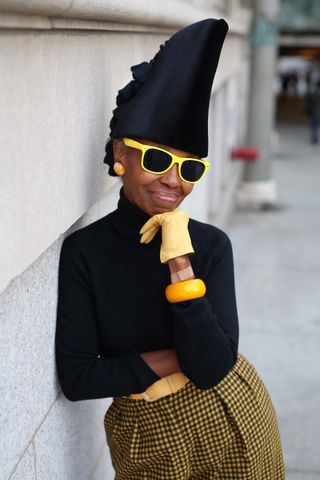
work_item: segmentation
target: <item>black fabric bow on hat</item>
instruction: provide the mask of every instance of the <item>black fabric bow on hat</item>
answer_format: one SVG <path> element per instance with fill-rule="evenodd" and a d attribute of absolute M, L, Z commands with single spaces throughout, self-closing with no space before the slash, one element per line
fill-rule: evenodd
<path fill-rule="evenodd" d="M 112 133 L 114 130 L 121 113 L 121 107 L 131 100 L 137 93 L 147 79 L 158 57 L 166 42 L 160 45 L 159 50 L 153 58 L 148 62 L 144 61 L 139 64 L 130 67 L 131 73 L 132 71 L 133 80 L 119 90 L 116 99 L 116 103 L 117 107 L 112 111 L 113 115 L 109 123 L 110 135 L 105 148 L 105 152 L 104 163 L 109 164 L 109 175 L 116 176 L 116 175 L 113 169 L 114 160 L 113 153 L 113 142 Z"/>
<path fill-rule="evenodd" d="M 122 105 L 126 104 L 138 91 L 147 79 L 150 73 L 155 62 L 158 57 L 161 50 L 164 46 L 162 43 L 159 50 L 155 56 L 148 62 L 144 61 L 139 64 L 135 65 L 130 68 L 133 78 L 127 85 L 118 91 L 118 94 L 116 98 L 116 103 L 117 107 L 113 111 L 113 116 L 110 122 L 110 126 L 111 132 L 113 131 Z"/>

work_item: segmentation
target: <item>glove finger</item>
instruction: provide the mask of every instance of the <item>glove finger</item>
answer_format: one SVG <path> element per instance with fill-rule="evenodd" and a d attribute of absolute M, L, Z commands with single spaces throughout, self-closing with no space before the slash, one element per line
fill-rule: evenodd
<path fill-rule="evenodd" d="M 142 236 L 140 240 L 140 243 L 148 243 L 153 239 L 160 227 L 158 225 L 151 228 L 150 228 L 142 234 Z"/>
<path fill-rule="evenodd" d="M 143 234 L 140 240 L 140 243 L 142 243 L 146 244 L 150 242 L 153 238 L 153 236 L 148 234 L 150 233 L 148 232 L 144 234 Z"/>
<path fill-rule="evenodd" d="M 143 234 L 145 232 L 149 229 L 155 227 L 153 226 L 159 225 L 157 217 L 159 215 L 155 215 L 149 219 L 141 228 L 139 233 Z"/>

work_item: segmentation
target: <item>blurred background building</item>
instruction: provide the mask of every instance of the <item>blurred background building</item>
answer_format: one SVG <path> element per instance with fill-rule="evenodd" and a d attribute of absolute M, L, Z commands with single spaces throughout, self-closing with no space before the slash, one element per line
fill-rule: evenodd
<path fill-rule="evenodd" d="M 320 2 L 311 0 L 306 1 L 292 0 L 285 0 L 283 4 L 280 17 L 281 33 L 277 68 L 276 89 L 278 101 L 278 120 L 292 123 L 308 124 L 310 142 L 316 144 L 320 139 L 320 21 Z"/>
<path fill-rule="evenodd" d="M 208 159 L 214 165 L 203 182 L 183 204 L 191 217 L 212 223 L 228 231 L 234 244 L 240 319 L 243 323 L 242 348 L 258 366 L 273 396 L 284 438 L 285 455 L 292 480 L 320 478 L 320 466 L 316 464 L 313 445 L 319 434 L 308 429 L 308 461 L 301 466 L 300 442 L 292 445 L 297 408 L 285 410 L 295 391 L 294 377 L 287 385 L 283 380 L 290 366 L 290 350 L 283 351 L 284 339 L 268 318 L 270 341 L 263 343 L 265 318 L 282 297 L 273 290 L 261 292 L 257 286 L 274 288 L 275 269 L 287 251 L 300 255 L 286 243 L 291 234 L 284 203 L 291 201 L 291 190 L 302 174 L 296 163 L 283 162 L 289 154 L 309 159 L 310 174 L 315 181 L 317 172 L 317 150 L 319 118 L 314 108 L 318 95 L 320 36 L 319 1 L 237 0 L 166 0 L 158 1 L 70 0 L 0 0 L 0 122 L 1 174 L 0 178 L 1 242 L 0 294 L 1 316 L 0 480 L 36 480 L 59 479 L 96 480 L 114 478 L 105 440 L 102 418 L 112 399 L 71 403 L 61 393 L 55 370 L 54 347 L 58 263 L 61 244 L 66 235 L 116 209 L 120 180 L 107 176 L 107 167 L 103 164 L 104 148 L 117 91 L 131 79 L 130 66 L 151 59 L 165 39 L 183 26 L 208 17 L 225 18 L 230 26 L 213 87 L 209 118 L 210 151 Z M 270 299 L 262 315 L 258 297 Z M 273 231 L 283 233 L 282 224 L 287 227 L 287 237 L 276 238 Z M 301 396 L 312 388 L 302 380 Z M 261 254 L 269 261 L 267 268 L 261 268 Z M 318 393 L 312 390 L 309 410 Z M 304 186 L 304 195 L 308 194 L 308 176 Z M 316 208 L 311 200 L 304 209 Z M 315 302 L 309 295 L 302 302 Z M 293 320 L 296 335 L 301 333 Z M 318 234 L 312 231 L 314 244 Z M 276 334 L 279 343 L 271 343 Z M 262 271 L 270 274 L 267 280 Z"/>

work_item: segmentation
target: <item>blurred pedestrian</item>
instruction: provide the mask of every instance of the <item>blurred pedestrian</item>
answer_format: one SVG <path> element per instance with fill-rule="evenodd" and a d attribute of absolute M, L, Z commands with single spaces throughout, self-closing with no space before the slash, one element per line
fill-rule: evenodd
<path fill-rule="evenodd" d="M 310 133 L 310 142 L 313 144 L 317 144 L 319 141 L 320 117 L 320 74 L 316 71 L 312 70 L 307 73 L 306 79 L 307 85 L 307 89 L 305 101 L 305 109 L 308 116 L 309 125 Z"/>

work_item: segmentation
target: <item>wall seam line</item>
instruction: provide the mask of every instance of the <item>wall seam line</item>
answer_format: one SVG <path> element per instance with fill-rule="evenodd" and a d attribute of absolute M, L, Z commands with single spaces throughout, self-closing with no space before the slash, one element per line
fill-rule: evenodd
<path fill-rule="evenodd" d="M 44 422 L 54 405 L 59 397 L 61 392 L 61 389 L 60 389 L 55 399 L 51 405 L 38 426 L 34 431 L 28 443 L 23 451 L 20 456 L 18 462 L 17 462 L 7 480 L 11 480 L 25 454 L 29 447 L 33 444 L 34 446 L 34 456 L 35 454 L 35 444 L 33 443 L 36 436 Z"/>

